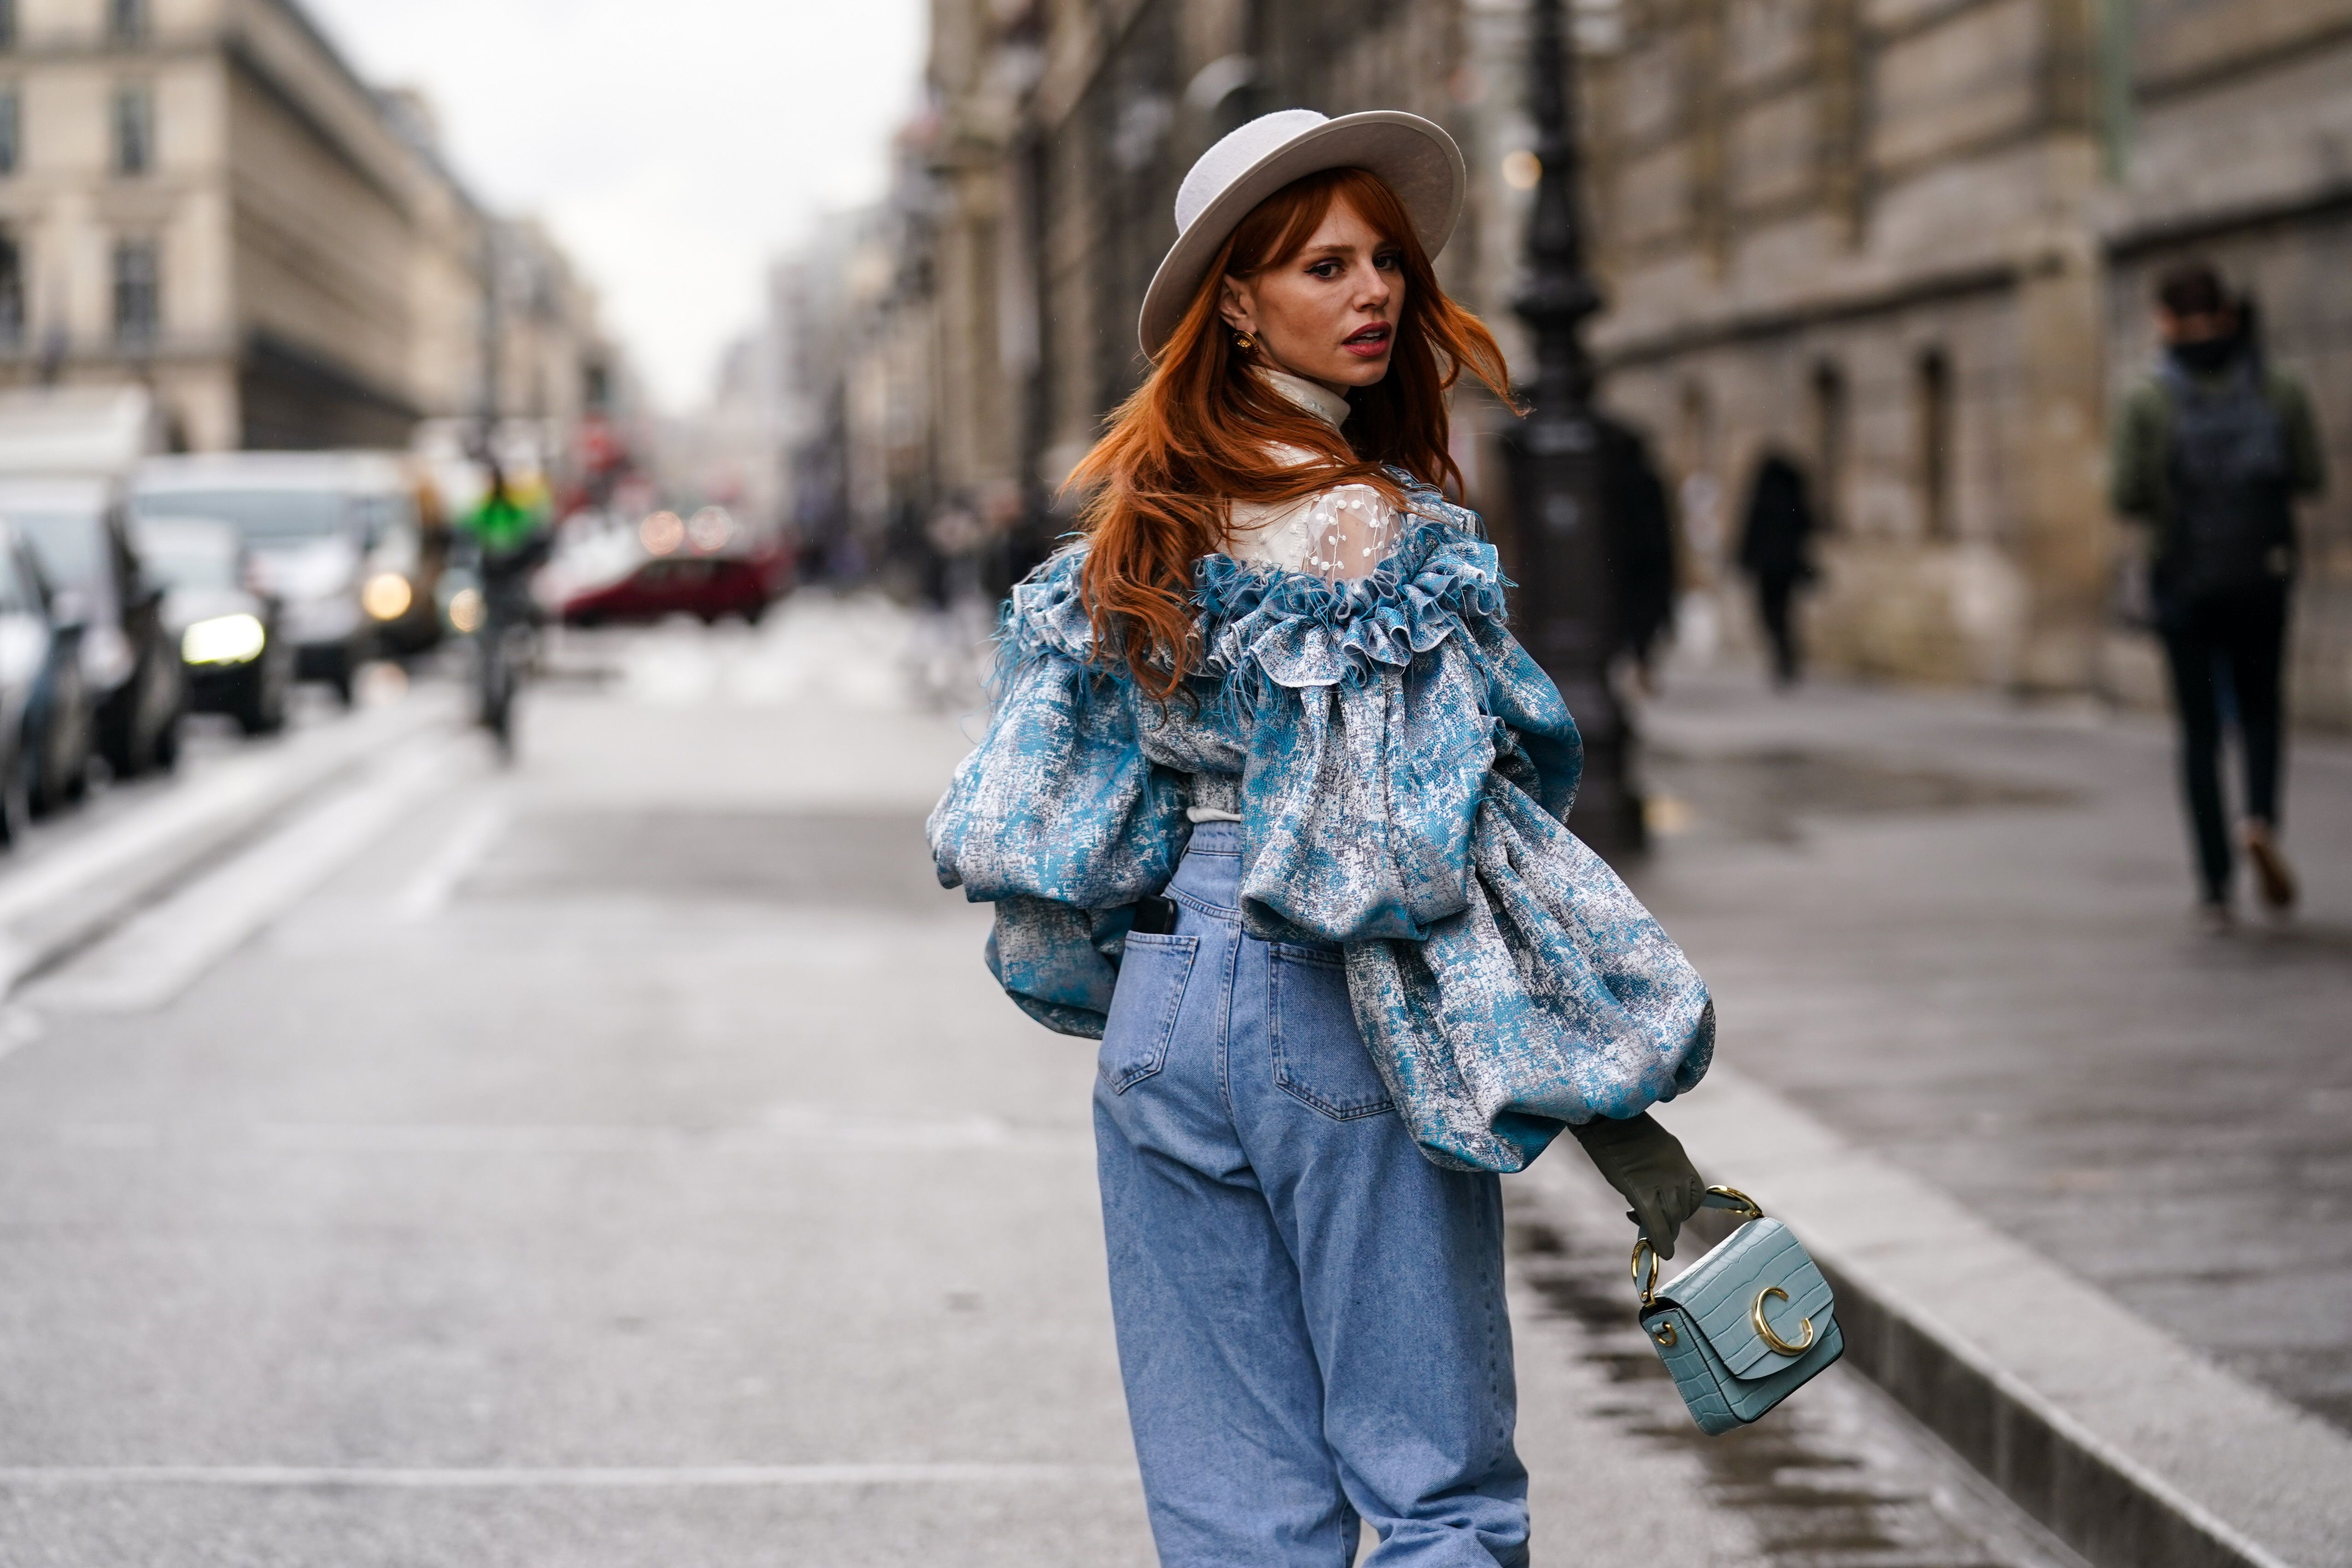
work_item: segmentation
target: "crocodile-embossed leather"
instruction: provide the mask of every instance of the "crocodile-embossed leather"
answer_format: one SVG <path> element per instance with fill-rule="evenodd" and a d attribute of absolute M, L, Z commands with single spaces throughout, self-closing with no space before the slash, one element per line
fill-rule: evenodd
<path fill-rule="evenodd" d="M 1830 1287 L 1793 1236 L 1779 1220 L 1767 1217 L 1749 1223 L 1658 1292 L 1690 1313 L 1701 1332 L 1735 1377 L 1759 1377 L 1780 1371 L 1798 1358 L 1773 1351 L 1754 1328 L 1750 1315 L 1761 1291 L 1777 1287 L 1788 1298 L 1766 1303 L 1766 1319 L 1786 1342 L 1800 1342 L 1805 1338 L 1801 1323 L 1813 1319 L 1816 1335 L 1827 1329 L 1833 1306 Z"/>
<path fill-rule="evenodd" d="M 1658 1291 L 1640 1320 L 1701 1429 L 1712 1436 L 1754 1421 L 1843 1354 L 1843 1343 L 1829 1285 L 1791 1233 L 1777 1220 L 1763 1217 L 1749 1224 Z M 1787 1294 L 1764 1303 L 1767 1321 L 1787 1342 L 1801 1342 L 1805 1319 L 1813 1321 L 1813 1339 L 1810 1348 L 1794 1356 L 1774 1351 L 1755 1330 L 1751 1315 L 1762 1292 L 1775 1287 Z"/>

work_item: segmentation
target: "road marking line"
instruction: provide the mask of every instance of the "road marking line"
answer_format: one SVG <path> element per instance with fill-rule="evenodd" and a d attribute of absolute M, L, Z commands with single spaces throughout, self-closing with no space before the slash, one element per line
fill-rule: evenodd
<path fill-rule="evenodd" d="M 133 919 L 84 954 L 33 986 L 30 994 L 47 1007 L 86 1013 L 131 1013 L 159 1009 L 388 829 L 425 789 L 444 777 L 456 745 L 446 742 L 415 752 L 292 823 Z"/>
<path fill-rule="evenodd" d="M 460 883 L 478 866 L 506 828 L 512 816 L 509 804 L 502 798 L 483 802 L 467 815 L 401 891 L 394 902 L 396 917 L 406 923 L 425 921 L 447 904 Z"/>
<path fill-rule="evenodd" d="M 415 1468 L 318 1466 L 129 1465 L 0 1467 L 0 1487 L 172 1485 L 236 1488 L 350 1488 L 397 1490 L 519 1489 L 638 1489 L 678 1488 L 795 1488 L 888 1485 L 989 1485 L 1066 1482 L 1134 1484 L 1138 1474 L 1132 1468 L 1083 1465 L 951 1462 L 911 1463 L 644 1467 Z"/>
<path fill-rule="evenodd" d="M 0 925 L 55 900 L 79 886 L 138 860 L 188 828 L 270 792 L 288 775 L 328 772 L 360 754 L 443 718 L 446 705 L 420 701 L 378 710 L 384 718 L 367 715 L 297 735 L 281 750 L 264 755 L 231 759 L 157 799 L 0 878 Z"/>
<path fill-rule="evenodd" d="M 255 1130 L 262 1146 L 279 1152 L 364 1154 L 630 1154 L 678 1152 L 754 1153 L 782 1150 L 805 1142 L 889 1149 L 902 1152 L 983 1152 L 1091 1155 L 1095 1142 L 1087 1131 L 1019 1127 L 988 1119 L 886 1118 L 822 1107 L 772 1107 L 757 1123 L 691 1128 L 670 1125 L 581 1124 L 265 1123 Z"/>
<path fill-rule="evenodd" d="M 291 736 L 268 750 L 229 758 L 115 817 L 0 871 L 0 992 L 5 992 L 58 952 L 103 926 L 137 898 L 171 880 L 212 841 L 227 839 L 370 754 L 450 718 L 453 702 L 436 692 Z M 110 881 L 124 884 L 107 908 L 68 916 L 60 928 L 58 910 L 71 908 Z"/>

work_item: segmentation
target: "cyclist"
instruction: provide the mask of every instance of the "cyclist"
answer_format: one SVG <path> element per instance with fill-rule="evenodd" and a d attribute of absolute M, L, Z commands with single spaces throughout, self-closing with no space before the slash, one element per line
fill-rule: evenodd
<path fill-rule="evenodd" d="M 527 589 L 530 573 L 548 557 L 552 538 L 544 527 L 545 507 L 510 484 L 499 464 L 489 464 L 489 484 L 482 502 L 460 520 L 461 535 L 471 540 L 478 565 L 483 609 L 475 635 L 480 721 L 496 736 L 502 752 L 511 752 L 510 716 L 513 693 L 527 657 L 526 642 L 536 616 Z"/>

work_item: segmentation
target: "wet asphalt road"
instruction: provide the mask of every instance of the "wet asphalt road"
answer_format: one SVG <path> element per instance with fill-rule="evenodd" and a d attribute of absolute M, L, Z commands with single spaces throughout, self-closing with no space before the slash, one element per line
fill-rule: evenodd
<path fill-rule="evenodd" d="M 0 1564 L 652 1565 L 1144 1564 L 1150 1560 L 1110 1346 L 1088 1131 L 1089 1052 L 1029 1024 L 994 993 L 979 961 L 985 918 L 929 884 L 919 820 L 965 743 L 952 721 L 907 710 L 893 666 L 905 628 L 891 616 L 805 605 L 761 635 L 667 631 L 572 646 L 564 679 L 529 693 L 520 768 L 503 776 L 470 750 L 359 855 L 158 1010 L 95 1012 L 59 980 L 10 1005 L 0 1076 Z M 1712 1441 L 1691 1429 L 1632 1321 L 1617 1209 L 1581 1170 L 1553 1161 L 1511 1185 L 1523 1449 L 1535 1475 L 1539 1563 L 1964 1568 L 2063 1563 L 1856 1380 L 1834 1372 L 1762 1429 Z"/>

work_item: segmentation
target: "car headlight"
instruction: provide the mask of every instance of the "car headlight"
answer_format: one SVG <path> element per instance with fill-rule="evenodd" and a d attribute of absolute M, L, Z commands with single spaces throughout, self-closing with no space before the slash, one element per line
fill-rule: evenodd
<path fill-rule="evenodd" d="M 398 573 L 385 572 L 375 574 L 365 583 L 362 595 L 362 606 L 373 618 L 383 621 L 396 619 L 407 611 L 413 602 L 414 591 L 406 577 Z"/>
<path fill-rule="evenodd" d="M 261 653 L 267 642 L 267 631 L 261 621 L 252 615 L 241 613 L 202 620 L 190 625 L 183 634 L 182 649 L 184 662 L 194 664 L 232 664 L 250 661 Z"/>

